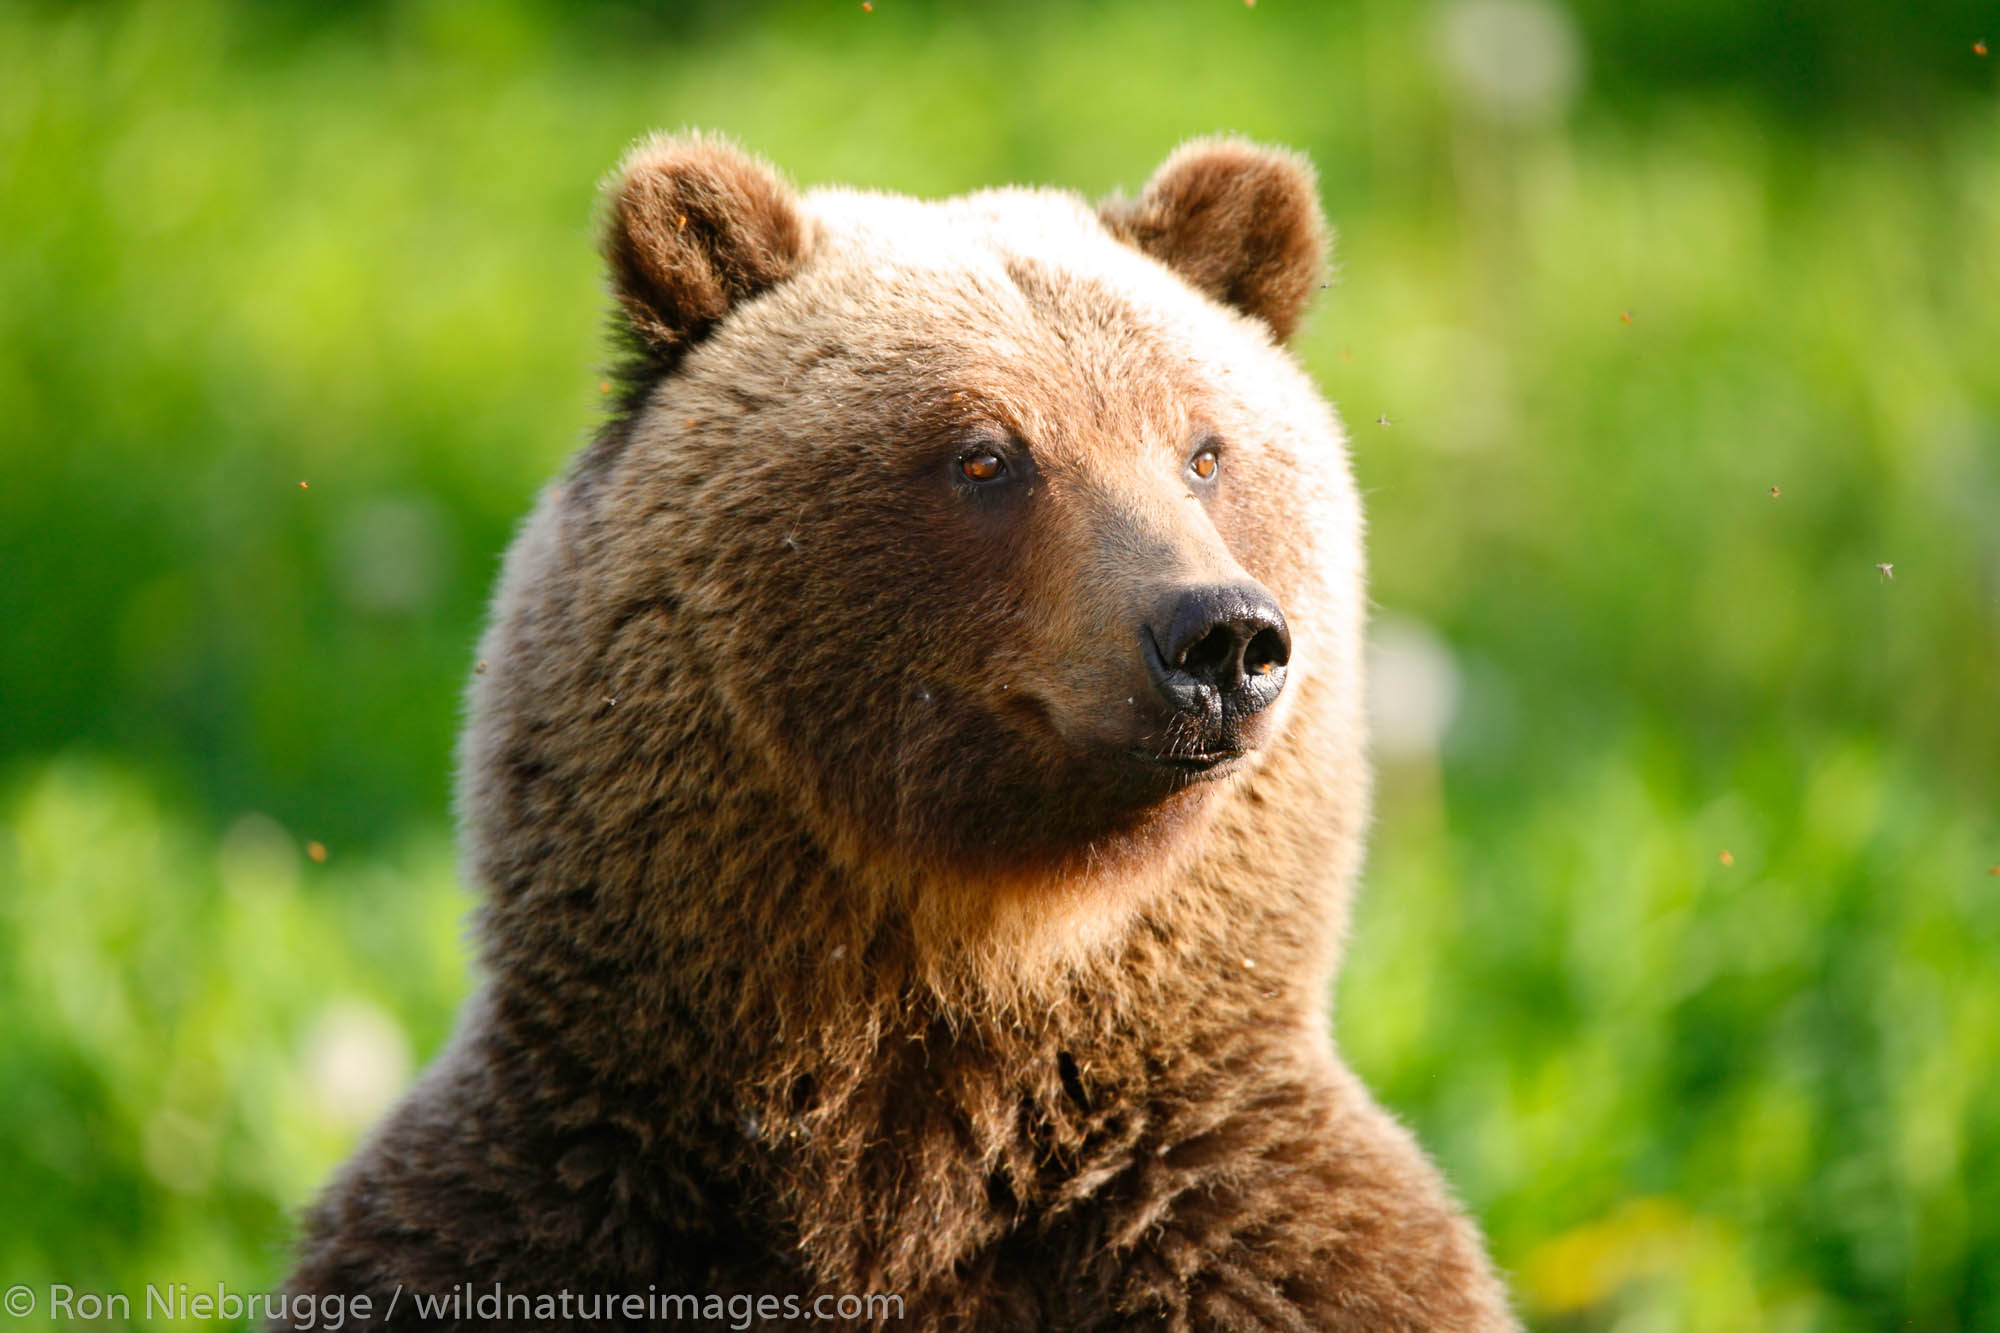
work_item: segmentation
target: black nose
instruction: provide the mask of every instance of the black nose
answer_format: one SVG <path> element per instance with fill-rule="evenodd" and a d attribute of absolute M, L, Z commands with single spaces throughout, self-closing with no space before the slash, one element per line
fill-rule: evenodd
<path fill-rule="evenodd" d="M 1157 689 L 1177 711 L 1243 716 L 1270 704 L 1282 690 L 1291 647 L 1290 636 L 1281 610 L 1269 592 L 1253 583 L 1188 588 L 1168 599 L 1159 615 L 1146 628 L 1146 655 Z"/>

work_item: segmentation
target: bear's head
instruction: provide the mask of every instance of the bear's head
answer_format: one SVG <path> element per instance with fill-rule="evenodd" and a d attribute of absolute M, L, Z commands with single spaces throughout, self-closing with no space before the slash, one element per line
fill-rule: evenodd
<path fill-rule="evenodd" d="M 514 872 L 479 846 L 553 803 L 593 801 L 599 837 L 647 846 L 646 822 L 717 819 L 726 794 L 755 786 L 774 839 L 806 838 L 853 882 L 902 885 L 939 921 L 990 922 L 1001 903 L 1140 896 L 1198 854 L 1225 810 L 1282 800 L 1272 756 L 1310 748 L 1291 786 L 1324 791 L 1326 759 L 1358 768 L 1359 519 L 1339 425 L 1284 345 L 1323 274 L 1327 238 L 1309 169 L 1293 156 L 1228 139 L 1192 142 L 1169 158 L 1138 197 L 1093 208 L 1069 193 L 1009 188 L 935 202 L 832 188 L 797 194 L 772 169 L 711 138 L 649 140 L 631 154 L 611 183 L 604 246 L 635 367 L 624 409 L 550 496 L 511 558 L 465 763 L 475 856 L 489 880 Z M 566 786 L 550 754 L 573 755 Z"/>

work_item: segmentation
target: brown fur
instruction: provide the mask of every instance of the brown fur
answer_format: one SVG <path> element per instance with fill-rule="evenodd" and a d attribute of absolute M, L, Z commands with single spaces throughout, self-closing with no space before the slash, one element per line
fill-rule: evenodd
<path fill-rule="evenodd" d="M 805 234 L 790 193 L 772 169 L 710 139 L 654 137 L 629 155 L 612 192 L 604 247 L 619 300 L 633 331 L 660 353 L 677 353 L 709 331 L 732 307 L 787 278 L 804 258 Z"/>
<path fill-rule="evenodd" d="M 1368 803 L 1361 739 L 1359 516 L 1338 423 L 1270 331 L 1287 332 L 1323 256 L 1324 228 L 1297 160 L 1236 143 L 1185 148 L 1112 230 L 1072 195 L 1011 189 L 933 204 L 836 190 L 794 197 L 765 169 L 708 140 L 645 145 L 615 187 L 607 249 L 628 318 L 663 356 L 629 414 L 549 491 L 508 557 L 462 753 L 461 807 L 488 978 L 449 1049 L 312 1209 L 294 1293 L 373 1292 L 502 1283 L 512 1292 L 897 1293 L 908 1329 L 1504 1329 L 1514 1326 L 1478 1238 L 1419 1149 L 1338 1062 L 1323 1017 Z M 1132 746 L 1171 755 L 1186 739 L 1150 710 L 1132 641 L 1135 607 L 1191 580 L 1253 577 L 1276 595 L 1292 625 L 1291 677 L 1243 766 L 1213 782 L 1155 781 L 1117 757 Z M 1023 485 L 973 495 L 952 480 L 965 442 L 1019 451 Z M 1198 494 L 1185 479 L 1191 448 L 1220 448 L 1218 483 Z"/>
<path fill-rule="evenodd" d="M 1113 200 L 1101 210 L 1105 222 L 1114 232 L 1175 270 L 1200 292 L 1264 319 L 1281 339 L 1289 339 L 1322 275 L 1329 236 L 1318 206 L 1313 169 L 1304 159 L 1234 139 L 1205 139 L 1185 144 L 1160 168 L 1137 201 Z"/>

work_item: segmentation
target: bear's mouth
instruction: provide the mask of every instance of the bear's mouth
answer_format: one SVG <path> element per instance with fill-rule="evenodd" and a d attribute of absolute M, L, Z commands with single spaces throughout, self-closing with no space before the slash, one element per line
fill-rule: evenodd
<path fill-rule="evenodd" d="M 1239 765 L 1250 751 L 1240 748 L 1217 749 L 1192 752 L 1156 753 L 1135 747 L 1130 753 L 1131 757 L 1148 766 L 1193 781 L 1218 780 Z"/>

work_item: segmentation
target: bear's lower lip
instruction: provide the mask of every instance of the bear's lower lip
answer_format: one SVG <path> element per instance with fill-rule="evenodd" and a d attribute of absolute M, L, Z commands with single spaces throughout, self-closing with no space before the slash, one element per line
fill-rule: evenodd
<path fill-rule="evenodd" d="M 1133 757 L 1150 766 L 1199 780 L 1220 777 L 1244 757 L 1247 751 L 1238 749 L 1187 754 L 1160 754 L 1139 750 L 1132 751 Z"/>

